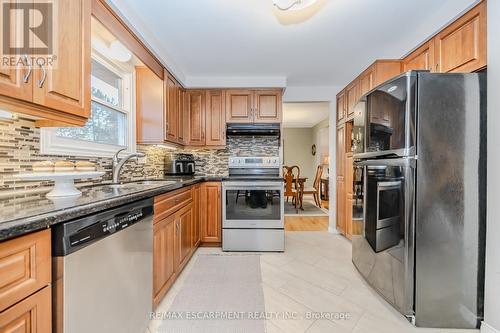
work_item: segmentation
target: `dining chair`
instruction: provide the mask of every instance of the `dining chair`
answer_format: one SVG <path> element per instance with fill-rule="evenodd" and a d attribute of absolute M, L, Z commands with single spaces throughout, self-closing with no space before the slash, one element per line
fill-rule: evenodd
<path fill-rule="evenodd" d="M 292 202 L 295 206 L 296 212 L 298 215 L 298 209 L 299 195 L 300 195 L 298 186 L 299 182 L 300 174 L 300 168 L 297 166 L 293 166 L 289 167 L 286 167 L 286 173 L 284 173 L 284 177 L 285 185 L 284 195 L 287 199 L 291 196 L 292 198 Z M 294 171 L 296 171 L 296 175 L 294 175 Z"/>
<path fill-rule="evenodd" d="M 323 170 L 323 166 L 320 164 L 317 168 L 315 177 L 312 188 L 304 189 L 302 195 L 312 195 L 317 206 L 321 208 L 322 207 L 320 194 L 321 182 L 321 178 Z"/>

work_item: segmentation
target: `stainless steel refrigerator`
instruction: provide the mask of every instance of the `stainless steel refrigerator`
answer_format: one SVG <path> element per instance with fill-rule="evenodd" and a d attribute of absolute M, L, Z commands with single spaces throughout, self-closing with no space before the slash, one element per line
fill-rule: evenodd
<path fill-rule="evenodd" d="M 477 328 L 483 316 L 486 183 L 486 73 L 444 74 L 421 71 L 410 71 L 388 81 L 366 94 L 357 106 L 361 110 L 353 122 L 357 141 L 354 157 L 356 166 L 364 168 L 363 192 L 364 210 L 362 235 L 354 235 L 352 241 L 353 263 L 369 284 L 399 311 L 417 326 L 449 328 Z"/>

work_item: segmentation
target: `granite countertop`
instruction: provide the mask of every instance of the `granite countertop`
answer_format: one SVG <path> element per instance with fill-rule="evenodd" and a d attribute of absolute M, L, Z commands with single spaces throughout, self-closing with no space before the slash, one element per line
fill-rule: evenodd
<path fill-rule="evenodd" d="M 81 196 L 57 199 L 49 199 L 45 197 L 45 193 L 34 195 L 20 195 L 0 200 L 0 241 L 47 228 L 55 224 L 71 220 L 83 216 L 139 200 L 151 197 L 203 181 L 221 181 L 226 177 L 207 176 L 205 177 L 195 177 L 181 178 L 170 177 L 163 179 L 156 179 L 147 184 L 140 184 L 131 182 L 116 188 L 112 188 L 107 184 L 83 187 L 79 189 L 83 192 Z"/>

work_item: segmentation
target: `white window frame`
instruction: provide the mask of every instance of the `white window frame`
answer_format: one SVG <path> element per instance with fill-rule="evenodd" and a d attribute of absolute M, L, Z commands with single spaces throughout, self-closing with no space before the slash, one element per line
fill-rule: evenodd
<path fill-rule="evenodd" d="M 97 61 L 108 69 L 122 78 L 122 90 L 130 90 L 126 93 L 122 92 L 122 96 L 130 96 L 123 100 L 123 108 L 119 111 L 127 114 L 127 133 L 125 133 L 125 140 L 126 146 L 106 144 L 82 140 L 60 137 L 56 135 L 57 128 L 42 128 L 40 134 L 40 153 L 46 155 L 63 155 L 93 157 L 111 157 L 120 149 L 127 148 L 122 154 L 131 154 L 136 152 L 136 131 L 135 88 L 136 76 L 133 66 L 126 66 L 110 61 L 93 49 L 92 55 L 92 59 Z M 99 99 L 91 97 L 91 100 L 106 106 L 106 103 Z M 113 105 L 111 109 L 118 110 Z"/>

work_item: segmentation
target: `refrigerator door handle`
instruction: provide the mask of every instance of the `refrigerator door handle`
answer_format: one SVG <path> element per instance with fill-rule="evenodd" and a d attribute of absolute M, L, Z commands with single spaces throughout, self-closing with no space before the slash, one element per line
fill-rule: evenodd
<path fill-rule="evenodd" d="M 413 158 L 406 158 L 384 159 L 366 160 L 354 161 L 353 163 L 357 166 L 406 166 L 415 167 L 416 165 L 417 158 L 415 157 L 411 157 Z"/>

